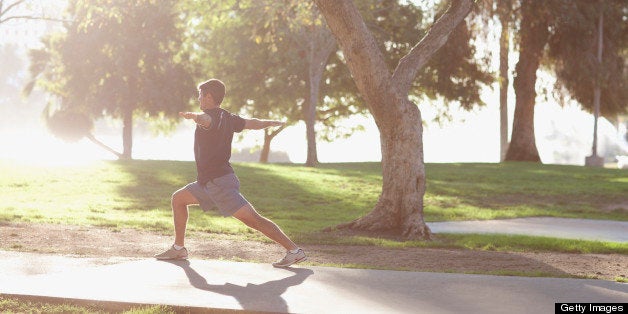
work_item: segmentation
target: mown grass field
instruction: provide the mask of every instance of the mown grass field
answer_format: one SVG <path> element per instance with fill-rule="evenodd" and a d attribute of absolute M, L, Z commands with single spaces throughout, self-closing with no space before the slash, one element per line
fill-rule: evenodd
<path fill-rule="evenodd" d="M 99 226 L 115 229 L 134 228 L 170 233 L 172 229 L 170 197 L 173 191 L 195 179 L 195 167 L 193 162 L 136 160 L 132 161 L 104 161 L 74 166 L 49 166 L 28 164 L 17 161 L 0 161 L 0 221 L 72 224 Z M 628 221 L 628 170 L 520 163 L 487 164 L 477 163 L 455 163 L 451 164 L 427 164 L 427 192 L 425 198 L 425 217 L 427 221 L 486 219 L 544 216 L 601 219 Z M 350 239 L 338 239 L 320 232 L 325 228 L 350 221 L 370 211 L 377 200 L 381 187 L 381 169 L 379 163 L 357 163 L 323 164 L 316 168 L 287 164 L 275 164 L 235 163 L 234 167 L 242 183 L 241 192 L 261 213 L 275 221 L 291 236 L 302 241 L 310 241 L 380 245 L 394 245 L 380 239 L 357 237 Z M 243 234 L 256 239 L 263 239 L 234 219 L 220 217 L 217 213 L 201 211 L 198 207 L 192 207 L 190 213 L 188 229 L 192 231 L 232 234 Z M 497 249 L 503 246 L 472 240 L 466 235 L 451 235 L 442 239 L 449 244 L 462 243 L 467 247 Z M 628 250 L 628 246 L 620 244 L 620 251 Z M 505 244 L 512 241 L 512 237 L 506 237 Z M 581 244 L 588 241 L 575 241 Z"/>
<path fill-rule="evenodd" d="M 24 299 L 15 297 L 0 296 L 0 310 L 3 313 L 42 313 L 49 314 L 54 313 L 65 314 L 69 313 L 78 314 L 103 314 L 115 312 L 125 314 L 172 314 L 177 313 L 177 309 L 172 307 L 167 306 L 149 305 L 133 307 L 127 310 L 117 310 L 120 306 L 109 306 L 116 309 L 115 311 L 108 308 L 101 303 L 85 301 L 81 302 L 74 302 L 70 300 L 40 301 Z M 183 312 L 180 308 L 178 312 Z"/>
<path fill-rule="evenodd" d="M 262 214 L 274 220 L 292 237 L 303 243 L 350 244 L 392 247 L 428 247 L 508 251 L 533 251 L 628 254 L 628 244 L 522 236 L 442 234 L 434 241 L 411 241 L 403 242 L 371 236 L 342 236 L 320 230 L 350 221 L 370 211 L 377 199 L 381 188 L 381 169 L 379 163 L 323 164 L 316 168 L 282 164 L 268 165 L 240 163 L 234 165 L 242 184 L 242 192 Z M 73 166 L 45 166 L 12 161 L 0 161 L 0 227 L 2 222 L 70 224 L 103 227 L 111 229 L 133 228 L 171 234 L 172 222 L 169 202 L 171 193 L 195 178 L 194 162 L 156 161 L 125 161 L 97 162 Z M 427 221 L 486 219 L 544 216 L 618 220 L 628 221 L 628 171 L 624 170 L 518 163 L 492 164 L 461 164 L 427 164 L 427 192 L 425 196 L 425 217 Z M 189 231 L 231 234 L 244 234 L 245 238 L 268 241 L 232 218 L 224 218 L 212 212 L 205 213 L 195 206 L 190 210 Z M 28 301 L 0 296 L 0 310 L 9 312 L 58 313 L 106 313 L 101 307 Z M 157 306 L 132 308 L 124 313 L 174 313 L 177 309 Z M 524 272 L 513 275 L 546 276 L 545 273 Z M 625 281 L 625 277 L 618 277 L 616 281 Z"/>

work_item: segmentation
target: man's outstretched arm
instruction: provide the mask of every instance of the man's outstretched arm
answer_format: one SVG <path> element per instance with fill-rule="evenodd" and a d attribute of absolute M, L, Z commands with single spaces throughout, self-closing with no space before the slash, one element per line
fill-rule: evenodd
<path fill-rule="evenodd" d="M 209 128 L 209 125 L 210 127 L 212 121 L 211 117 L 207 114 L 202 112 L 199 113 L 195 112 L 179 112 L 179 115 L 184 118 L 193 120 L 198 124 L 205 128 Z"/>
<path fill-rule="evenodd" d="M 282 126 L 286 123 L 280 121 L 274 120 L 265 120 L 253 118 L 251 119 L 245 119 L 245 124 L 244 129 L 248 129 L 257 130 L 275 126 Z"/>

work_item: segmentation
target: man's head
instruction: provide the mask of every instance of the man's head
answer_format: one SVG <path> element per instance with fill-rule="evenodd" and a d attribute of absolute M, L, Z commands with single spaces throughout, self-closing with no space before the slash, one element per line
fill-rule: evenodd
<path fill-rule="evenodd" d="M 212 107 L 220 107 L 225 95 L 226 91 L 225 86 L 223 82 L 217 79 L 210 79 L 198 85 L 199 96 L 199 100 L 201 104 L 201 109 L 208 109 Z"/>

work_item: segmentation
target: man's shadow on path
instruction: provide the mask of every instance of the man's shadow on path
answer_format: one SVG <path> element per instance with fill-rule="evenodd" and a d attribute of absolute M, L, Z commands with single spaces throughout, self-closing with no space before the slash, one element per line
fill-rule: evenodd
<path fill-rule="evenodd" d="M 294 275 L 278 280 L 269 281 L 261 284 L 255 284 L 249 283 L 245 286 L 234 285 L 228 282 L 221 285 L 208 284 L 207 280 L 193 268 L 188 260 L 176 260 L 172 261 L 164 261 L 180 267 L 184 270 L 184 271 L 191 285 L 198 289 L 234 297 L 240 304 L 244 310 L 258 310 L 289 313 L 289 306 L 281 296 L 289 287 L 298 285 L 304 282 L 306 278 L 314 273 L 311 269 L 295 268 L 282 268 L 294 273 Z"/>

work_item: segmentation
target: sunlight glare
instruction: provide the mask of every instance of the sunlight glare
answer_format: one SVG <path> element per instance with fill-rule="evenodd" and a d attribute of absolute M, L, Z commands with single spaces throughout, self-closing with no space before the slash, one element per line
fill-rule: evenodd
<path fill-rule="evenodd" d="M 97 160 L 108 159 L 113 159 L 103 151 L 85 139 L 74 143 L 68 143 L 56 138 L 49 134 L 32 130 L 13 130 L 3 132 L 0 136 L 0 147 L 8 148 L 0 151 L 0 159 L 4 159 L 15 160 L 39 166 L 73 166 L 89 164 Z"/>

